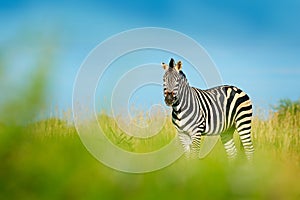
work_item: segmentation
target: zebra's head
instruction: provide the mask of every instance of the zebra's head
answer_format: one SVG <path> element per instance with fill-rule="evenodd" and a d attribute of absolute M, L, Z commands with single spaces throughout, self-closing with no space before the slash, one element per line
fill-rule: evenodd
<path fill-rule="evenodd" d="M 162 63 L 162 66 L 165 71 L 165 73 L 163 77 L 163 82 L 164 82 L 163 86 L 164 90 L 165 103 L 169 106 L 172 106 L 178 99 L 178 94 L 179 82 L 183 73 L 181 71 L 182 63 L 183 62 L 179 61 L 175 64 L 175 62 L 173 58 L 172 58 L 169 63 L 169 65 Z"/>

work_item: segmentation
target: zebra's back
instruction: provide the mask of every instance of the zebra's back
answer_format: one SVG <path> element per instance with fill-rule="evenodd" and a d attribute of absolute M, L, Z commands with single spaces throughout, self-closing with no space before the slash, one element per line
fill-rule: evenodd
<path fill-rule="evenodd" d="M 193 88 L 198 99 L 200 103 L 201 110 L 203 111 L 205 119 L 205 130 L 203 135 L 207 134 L 208 135 L 219 134 L 230 128 L 234 126 L 238 127 L 246 120 L 251 122 L 252 110 L 252 105 L 249 96 L 244 92 L 240 89 L 234 86 L 224 85 L 205 90 L 201 90 L 197 88 Z"/>

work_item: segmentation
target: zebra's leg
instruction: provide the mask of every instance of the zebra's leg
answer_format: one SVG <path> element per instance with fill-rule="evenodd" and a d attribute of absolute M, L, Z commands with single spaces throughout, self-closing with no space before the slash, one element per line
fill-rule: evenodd
<path fill-rule="evenodd" d="M 247 159 L 251 161 L 253 157 L 254 149 L 251 137 L 251 118 L 249 119 L 246 118 L 245 120 L 241 120 L 236 122 L 237 129 L 242 145 L 247 158 Z"/>
<path fill-rule="evenodd" d="M 192 140 L 190 135 L 186 133 L 182 132 L 180 132 L 178 133 L 179 139 L 182 145 L 186 156 L 188 157 L 190 156 L 191 148 Z"/>
<path fill-rule="evenodd" d="M 201 132 L 197 132 L 191 135 L 192 144 L 191 145 L 191 154 L 192 158 L 198 158 L 199 156 L 200 149 L 201 139 Z"/>
<path fill-rule="evenodd" d="M 235 128 L 230 128 L 230 129 L 220 134 L 221 140 L 223 144 L 228 157 L 231 160 L 235 159 L 237 155 L 237 150 L 234 141 L 233 137 L 234 129 Z"/>

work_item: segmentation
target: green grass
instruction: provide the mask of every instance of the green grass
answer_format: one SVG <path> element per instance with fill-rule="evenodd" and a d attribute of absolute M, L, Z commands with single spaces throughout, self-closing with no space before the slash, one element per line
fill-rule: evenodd
<path fill-rule="evenodd" d="M 219 142 L 209 156 L 202 160 L 188 160 L 184 157 L 170 166 L 158 171 L 145 174 L 128 174 L 116 171 L 105 166 L 92 157 L 82 144 L 73 125 L 68 125 L 65 121 L 54 118 L 25 125 L 19 125 L 6 123 L 0 126 L 0 199 L 163 199 L 186 199 L 190 198 L 200 199 L 300 199 L 300 135 L 299 131 L 300 125 L 300 112 L 291 114 L 287 113 L 283 116 L 273 113 L 268 120 L 254 119 L 253 124 L 253 136 L 256 149 L 254 161 L 250 166 L 243 158 L 234 163 L 228 163 L 222 146 Z M 163 130 L 155 137 L 148 139 L 136 139 L 125 135 L 117 127 L 113 119 L 104 114 L 99 116 L 99 123 L 104 126 L 107 135 L 114 143 L 127 150 L 138 152 L 145 152 L 158 149 L 168 143 L 175 135 L 175 128 L 168 122 Z"/>
<path fill-rule="evenodd" d="M 141 153 L 145 152 L 149 152 L 157 150 L 163 147 L 169 143 L 176 135 L 176 131 L 170 120 L 167 120 L 167 122 L 164 126 L 160 132 L 153 136 L 148 138 L 139 138 L 130 136 L 123 132 L 119 127 L 116 121 L 111 117 L 105 114 L 98 115 L 98 121 L 103 131 L 110 140 L 115 144 L 128 151 Z M 150 123 L 150 120 L 143 119 L 139 119 L 139 121 L 142 121 Z M 165 120 L 161 117 L 157 116 L 157 120 Z M 138 118 L 144 118 L 142 117 L 135 117 Z M 146 131 L 149 130 L 145 129 Z"/>

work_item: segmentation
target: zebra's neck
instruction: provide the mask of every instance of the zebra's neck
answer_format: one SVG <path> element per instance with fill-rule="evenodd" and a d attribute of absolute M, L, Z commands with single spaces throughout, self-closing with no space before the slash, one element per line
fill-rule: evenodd
<path fill-rule="evenodd" d="M 205 120 L 203 115 L 198 101 L 195 93 L 194 88 L 190 87 L 185 81 L 185 84 L 181 84 L 178 91 L 178 101 L 173 105 L 172 114 L 172 121 L 175 126 L 179 132 L 184 133 L 188 133 L 204 132 L 205 127 L 204 124 L 204 120 Z"/>
<path fill-rule="evenodd" d="M 192 94 L 192 90 L 188 83 L 186 79 L 184 78 L 180 83 L 179 89 L 178 92 L 178 100 L 174 103 L 172 107 L 174 112 L 181 112 L 183 107 L 187 107 L 187 106 L 189 102 L 188 102 L 190 98 L 187 97 L 190 97 L 194 94 Z"/>

